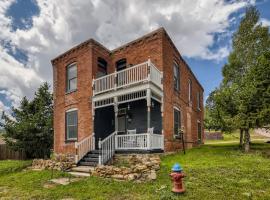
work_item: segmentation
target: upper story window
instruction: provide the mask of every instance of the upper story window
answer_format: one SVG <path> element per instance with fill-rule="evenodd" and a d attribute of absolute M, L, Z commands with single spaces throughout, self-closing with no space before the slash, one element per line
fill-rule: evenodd
<path fill-rule="evenodd" d="M 71 92 L 76 90 L 77 88 L 77 67 L 76 63 L 74 63 L 67 66 L 66 80 L 67 80 L 66 88 L 66 92 Z"/>
<path fill-rule="evenodd" d="M 179 131 L 181 128 L 181 113 L 179 109 L 174 108 L 174 135 L 178 136 L 179 135 Z"/>
<path fill-rule="evenodd" d="M 107 75 L 107 63 L 104 59 L 99 57 L 98 60 L 98 66 L 97 73 L 96 77 L 98 78 L 103 76 L 106 75 Z"/>
<path fill-rule="evenodd" d="M 174 89 L 178 90 L 179 92 L 180 88 L 180 77 L 179 68 L 178 64 L 174 62 L 173 68 L 174 76 Z"/>
<path fill-rule="evenodd" d="M 197 92 L 197 106 L 198 110 L 201 110 L 201 93 L 199 92 Z"/>
<path fill-rule="evenodd" d="M 116 70 L 119 71 L 120 71 L 126 68 L 127 63 L 125 58 L 123 59 L 121 59 L 116 62 Z"/>
<path fill-rule="evenodd" d="M 73 109 L 66 111 L 66 139 L 67 141 L 72 140 L 72 141 L 77 140 L 78 136 L 78 110 L 76 109 Z"/>
<path fill-rule="evenodd" d="M 192 83 L 191 79 L 188 79 L 188 101 L 191 102 L 192 102 Z"/>

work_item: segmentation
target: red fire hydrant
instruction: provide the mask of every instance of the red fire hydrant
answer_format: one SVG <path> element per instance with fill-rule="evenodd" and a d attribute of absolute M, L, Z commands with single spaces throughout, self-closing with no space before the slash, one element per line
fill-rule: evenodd
<path fill-rule="evenodd" d="M 173 185 L 172 192 L 180 194 L 185 192 L 183 181 L 183 179 L 185 176 L 183 172 L 181 171 L 183 171 L 182 167 L 178 164 L 177 163 L 173 166 L 172 171 L 172 173 L 170 174 L 172 181 Z"/>

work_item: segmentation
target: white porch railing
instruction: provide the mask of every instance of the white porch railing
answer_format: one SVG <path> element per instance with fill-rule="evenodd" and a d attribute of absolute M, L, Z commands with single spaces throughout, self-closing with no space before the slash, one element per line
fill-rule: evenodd
<path fill-rule="evenodd" d="M 104 164 L 108 161 L 114 156 L 115 152 L 115 136 L 117 133 L 118 132 L 114 132 L 111 134 L 103 140 L 101 141 L 99 141 L 99 147 L 100 151 L 99 158 L 99 163 L 100 165 Z"/>
<path fill-rule="evenodd" d="M 164 149 L 164 139 L 163 135 L 146 133 L 141 133 L 143 134 L 135 134 L 121 135 L 117 135 L 115 136 L 116 150 L 136 149 L 143 150 L 160 149 Z"/>
<path fill-rule="evenodd" d="M 156 134 L 150 134 L 150 139 L 151 137 L 150 142 L 150 148 L 153 149 L 164 149 L 164 135 Z"/>
<path fill-rule="evenodd" d="M 116 138 L 116 148 L 117 150 L 132 149 L 148 149 L 149 143 L 148 139 L 148 134 L 146 133 L 142 134 L 135 134 L 121 135 L 117 135 Z"/>
<path fill-rule="evenodd" d="M 157 85 L 158 87 L 162 87 L 161 80 L 162 82 L 162 74 L 149 59 L 148 61 L 128 68 L 96 79 L 93 79 L 93 95 L 94 95 L 112 90 L 116 90 L 120 88 L 124 87 L 143 82 L 150 81 Z"/>
<path fill-rule="evenodd" d="M 81 141 L 79 142 L 75 142 L 76 155 L 75 156 L 75 163 L 78 163 L 83 157 L 84 156 L 90 151 L 95 149 L 95 137 L 93 135 L 89 135 L 91 136 L 87 137 Z"/>

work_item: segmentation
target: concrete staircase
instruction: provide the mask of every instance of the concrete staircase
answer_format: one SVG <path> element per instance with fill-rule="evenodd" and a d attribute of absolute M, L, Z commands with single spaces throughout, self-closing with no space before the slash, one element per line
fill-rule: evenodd
<path fill-rule="evenodd" d="M 82 159 L 78 164 L 78 166 L 90 166 L 94 167 L 98 165 L 99 154 L 99 150 L 93 150 L 89 152 L 88 152 Z"/>
<path fill-rule="evenodd" d="M 69 172 L 68 173 L 76 177 L 89 177 L 92 170 L 94 170 L 94 167 L 98 165 L 99 153 L 99 151 L 97 150 L 93 150 L 89 152 L 80 160 L 76 167 L 71 168 Z"/>

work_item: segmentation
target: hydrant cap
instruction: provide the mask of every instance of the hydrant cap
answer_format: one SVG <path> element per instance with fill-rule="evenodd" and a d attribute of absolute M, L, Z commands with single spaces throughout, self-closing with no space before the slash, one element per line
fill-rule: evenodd
<path fill-rule="evenodd" d="M 173 172 L 181 172 L 183 170 L 180 164 L 176 163 L 176 165 L 175 163 L 172 169 Z"/>

